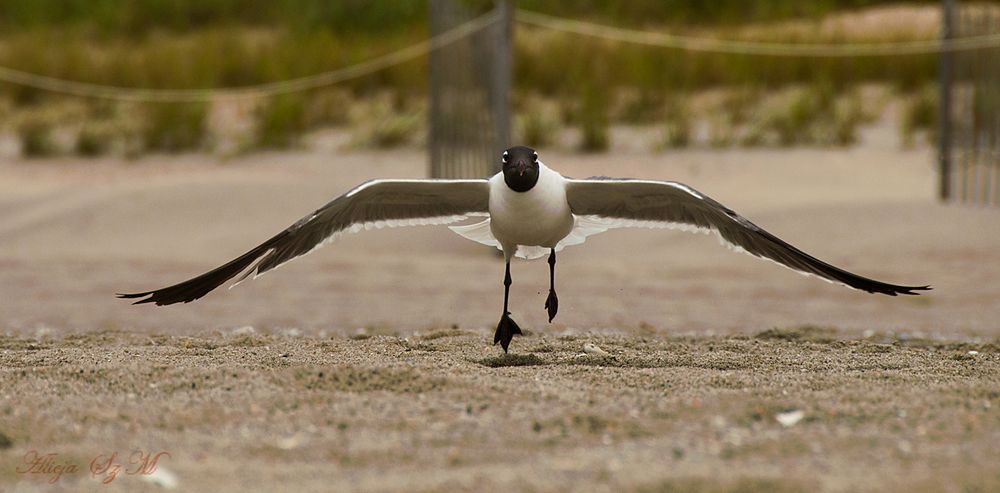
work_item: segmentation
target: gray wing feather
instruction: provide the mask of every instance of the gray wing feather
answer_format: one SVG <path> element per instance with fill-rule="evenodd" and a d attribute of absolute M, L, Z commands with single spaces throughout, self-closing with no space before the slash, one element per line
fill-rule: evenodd
<path fill-rule="evenodd" d="M 681 183 L 656 181 L 598 178 L 583 180 L 567 180 L 567 196 L 572 213 L 582 216 L 591 216 L 608 221 L 609 226 L 672 227 L 716 232 L 727 245 L 760 258 L 768 259 L 802 273 L 813 275 L 860 290 L 894 296 L 898 294 L 920 294 L 915 291 L 928 290 L 930 286 L 905 286 L 886 283 L 857 275 L 824 262 L 800 250 L 761 228 L 720 203 Z"/>
<path fill-rule="evenodd" d="M 327 243 L 344 233 L 374 228 L 430 224 L 446 224 L 461 220 L 469 216 L 488 213 L 489 188 L 487 180 L 375 180 L 363 184 L 323 206 L 263 243 L 228 263 L 202 275 L 175 285 L 152 291 L 139 293 L 119 294 L 121 298 L 140 299 L 134 303 L 152 303 L 163 305 L 196 300 L 244 271 L 241 280 L 251 274 L 260 275 Z"/>

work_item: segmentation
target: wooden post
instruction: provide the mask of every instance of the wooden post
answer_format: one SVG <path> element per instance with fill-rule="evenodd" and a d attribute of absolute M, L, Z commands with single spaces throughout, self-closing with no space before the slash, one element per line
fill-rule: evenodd
<path fill-rule="evenodd" d="M 942 50 L 939 61 L 939 113 L 938 117 L 939 141 L 938 145 L 939 177 L 939 199 L 948 200 L 951 194 L 952 164 L 952 154 L 951 149 L 952 139 L 951 132 L 952 128 L 951 110 L 953 59 L 954 53 L 948 50 Z M 953 35 L 954 0 L 942 0 L 942 22 L 941 41 L 943 47 L 947 47 Z"/>
<path fill-rule="evenodd" d="M 511 130 L 510 97 L 513 67 L 513 52 L 514 18 L 515 8 L 513 0 L 497 0 L 496 7 L 501 19 L 496 28 L 497 35 L 495 39 L 495 55 L 492 85 L 492 95 L 495 136 L 494 151 L 497 155 L 511 145 Z M 492 159 L 494 172 L 500 172 L 500 164 L 498 159 Z"/>

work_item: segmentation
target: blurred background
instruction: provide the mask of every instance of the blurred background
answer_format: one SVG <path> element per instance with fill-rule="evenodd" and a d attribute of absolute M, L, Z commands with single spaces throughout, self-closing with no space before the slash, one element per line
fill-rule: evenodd
<path fill-rule="evenodd" d="M 656 152 L 687 147 L 852 146 L 869 127 L 883 123 L 892 127 L 890 146 L 906 147 L 934 141 L 938 110 L 939 53 L 934 49 L 867 56 L 853 45 L 934 41 L 942 31 L 942 3 L 865 0 L 688 2 L 684 1 L 595 1 L 585 2 L 521 0 L 508 4 L 527 13 L 513 25 L 511 109 L 513 140 L 535 146 L 602 152 L 620 145 Z M 0 64 L 29 74 L 109 87 L 173 90 L 221 89 L 287 81 L 358 64 L 426 40 L 435 14 L 440 32 L 488 12 L 495 6 L 489 1 L 227 1 L 13 0 L 0 3 Z M 220 91 L 174 95 L 172 103 L 150 102 L 163 95 L 107 90 L 82 98 L 46 90 L 43 78 L 16 85 L 8 71 L 0 90 L 4 158 L 74 155 L 88 157 L 195 151 L 231 155 L 269 149 L 308 146 L 312 134 L 333 128 L 347 132 L 350 146 L 373 148 L 426 145 L 428 133 L 428 95 L 431 88 L 426 56 L 415 56 L 375 71 L 333 81 L 231 99 Z M 611 39 L 552 29 L 557 18 L 591 22 L 599 26 L 701 38 L 774 43 L 781 44 L 833 44 L 845 48 L 835 56 L 766 56 L 725 53 L 732 49 L 695 50 L 643 45 Z M 950 2 L 965 10 L 965 35 L 992 33 L 998 22 L 997 4 Z M 473 32 L 451 46 L 469 45 L 482 32 Z M 636 131 L 619 136 L 617 130 L 627 127 Z M 975 55 L 997 57 L 996 49 Z"/>
<path fill-rule="evenodd" d="M 561 258 L 560 268 L 575 283 L 566 289 L 562 323 L 583 327 L 656 325 L 697 330 L 759 330 L 762 325 L 814 323 L 849 328 L 1000 331 L 993 318 L 998 236 L 996 204 L 1000 201 L 1000 2 L 836 0 L 727 0 L 707 3 L 675 0 L 511 1 L 143 0 L 0 0 L 0 238 L 8 328 L 152 327 L 197 330 L 206 324 L 345 328 L 373 325 L 416 329 L 440 323 L 489 324 L 495 312 L 498 267 L 474 245 L 436 228 L 357 235 L 289 270 L 183 308 L 135 309 L 112 299 L 112 292 L 150 289 L 181 280 L 237 255 L 360 181 L 378 177 L 485 176 L 493 172 L 499 150 L 513 143 L 537 147 L 547 164 L 569 176 L 634 176 L 685 181 L 810 252 L 860 273 L 898 283 L 931 283 L 940 289 L 918 301 L 869 297 L 797 276 L 676 233 L 618 232 L 603 234 Z M 544 284 L 545 268 L 516 267 L 515 286 L 527 298 Z M 376 313 L 387 292 L 415 295 Z M 730 312 L 697 308 L 736 298 Z M 540 308 L 525 316 L 530 323 L 544 324 Z M 649 252 L 646 258 L 620 255 L 621 250 Z M 435 283 L 439 288 L 424 290 L 413 279 Z M 262 295 L 289 301 L 265 306 Z M 457 279 L 449 266 L 471 269 Z"/>

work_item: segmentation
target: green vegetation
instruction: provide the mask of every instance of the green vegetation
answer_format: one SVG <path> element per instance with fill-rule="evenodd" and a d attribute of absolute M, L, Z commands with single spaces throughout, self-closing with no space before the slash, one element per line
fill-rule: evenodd
<path fill-rule="evenodd" d="M 18 134 L 21 144 L 21 149 L 23 154 L 28 157 L 42 157 L 54 154 L 56 147 L 53 141 L 51 123 L 40 120 L 32 120 L 22 123 L 18 129 Z"/>
<path fill-rule="evenodd" d="M 80 131 L 77 137 L 75 149 L 78 154 L 82 156 L 92 157 L 104 155 L 110 151 L 113 135 L 109 126 L 95 123 L 87 123 Z"/>
<path fill-rule="evenodd" d="M 686 101 L 686 95 L 682 94 L 676 94 L 671 96 L 665 105 L 664 114 L 664 122 L 663 141 L 659 147 L 666 148 L 680 148 L 688 146 L 691 142 L 692 124 L 690 110 L 689 106 Z"/>
<path fill-rule="evenodd" d="M 580 145 L 582 151 L 593 152 L 605 151 L 609 146 L 608 128 L 609 124 L 608 111 L 609 104 L 608 92 L 601 87 L 587 84 L 582 91 L 576 119 L 580 126 L 582 135 Z"/>
<path fill-rule="evenodd" d="M 282 24 L 301 30 L 320 30 L 357 35 L 405 30 L 426 20 L 428 3 L 423 0 L 344 0 L 333 2 L 326 0 L 101 0 L 0 0 L 0 26 L 6 31 L 54 27 L 88 29 L 106 36 L 125 34 L 141 36 L 153 29 L 181 32 L 229 24 L 256 26 Z M 666 25 L 731 25 L 800 17 L 818 17 L 839 10 L 898 3 L 891 0 L 823 0 L 808 2 L 793 0 L 718 0 L 711 2 L 684 0 L 606 0 L 582 2 L 574 0 L 517 0 L 517 7 L 558 15 L 568 15 L 626 24 L 647 24 L 653 19 Z M 474 9 L 489 8 L 489 0 L 463 0 L 464 4 Z M 922 0 L 926 5 L 934 1 Z"/>
<path fill-rule="evenodd" d="M 403 146 L 412 143 L 423 122 L 423 115 L 419 113 L 398 115 L 387 115 L 376 120 L 368 132 L 367 147 L 382 148 L 391 148 Z"/>
<path fill-rule="evenodd" d="M 521 26 L 515 39 L 515 86 L 520 91 L 530 90 L 553 96 L 576 92 L 585 83 L 596 83 L 611 91 L 634 91 L 654 99 L 664 92 L 714 88 L 755 86 L 771 89 L 811 83 L 821 80 L 840 90 L 862 83 L 879 82 L 910 90 L 933 80 L 937 72 L 937 56 L 919 55 L 891 57 L 832 58 L 749 56 L 691 52 L 614 42 Z M 675 29 L 672 33 L 714 38 L 725 38 L 767 42 L 824 43 L 874 43 L 926 39 L 934 36 L 934 32 L 914 31 L 886 31 L 838 26 L 821 29 L 819 21 L 800 21 L 793 23 L 753 28 L 736 34 L 723 28 L 703 29 Z M 663 27 L 646 27 L 653 31 Z"/>
<path fill-rule="evenodd" d="M 537 148 L 544 147 L 554 143 L 561 126 L 558 117 L 558 106 L 553 102 L 536 96 L 532 96 L 515 105 L 514 109 L 516 116 L 514 124 L 515 140 L 528 146 Z"/>
<path fill-rule="evenodd" d="M 207 105 L 202 103 L 167 104 L 157 103 L 147 104 L 144 112 L 145 122 L 142 128 L 142 137 L 144 145 L 147 150 L 175 152 L 199 149 L 204 142 L 206 131 L 205 124 Z"/>
<path fill-rule="evenodd" d="M 874 103 L 879 94 L 866 96 L 871 100 L 866 107 L 860 90 L 854 89 L 835 92 L 829 84 L 818 84 L 795 86 L 769 92 L 755 87 L 734 88 L 675 95 L 664 104 L 661 140 L 653 143 L 653 149 L 665 149 L 699 145 L 714 147 L 792 146 L 796 145 L 843 146 L 855 143 L 860 125 L 873 121 L 880 113 L 880 106 Z M 700 126 L 706 129 L 705 135 L 698 140 L 692 130 Z"/>
<path fill-rule="evenodd" d="M 384 94 L 356 106 L 352 116 L 356 130 L 353 140 L 353 144 L 359 147 L 382 148 L 394 148 L 414 143 L 419 133 L 423 130 L 426 119 L 426 108 L 421 106 L 396 99 Z"/>
<path fill-rule="evenodd" d="M 153 30 L 184 32 L 222 25 L 261 26 L 278 24 L 304 31 L 326 30 L 353 35 L 370 35 L 374 33 L 407 29 L 426 18 L 426 2 L 422 0 L 343 0 L 332 2 L 324 0 L 34 0 L 27 2 L 19 0 L 0 0 L 0 24 L 4 31 L 55 28 L 84 29 L 105 36 L 120 36 L 143 37 Z"/>
<path fill-rule="evenodd" d="M 925 131 L 932 137 L 936 135 L 938 112 L 937 87 L 929 84 L 924 87 L 904 97 L 904 104 L 900 120 L 901 130 L 904 145 L 909 146 L 913 145 L 918 132 Z"/>
<path fill-rule="evenodd" d="M 259 147 L 268 148 L 289 148 L 296 145 L 306 127 L 306 114 L 304 101 L 300 95 L 281 95 L 270 99 L 260 110 L 258 116 L 257 143 Z"/>
<path fill-rule="evenodd" d="M 933 123 L 936 56 L 856 58 L 758 57 L 698 53 L 617 43 L 518 25 L 515 40 L 514 99 L 533 103 L 516 105 L 515 135 L 531 146 L 552 145 L 565 125 L 579 130 L 578 148 L 598 152 L 610 147 L 609 127 L 616 124 L 663 125 L 662 139 L 653 147 L 789 145 L 848 145 L 855 140 L 857 127 L 868 119 L 856 88 L 871 83 L 895 87 L 906 101 L 900 114 L 900 131 L 906 143 Z M 401 48 L 427 36 L 427 2 L 423 0 L 328 1 L 324 0 L 38 0 L 31 2 L 0 0 L 0 66 L 76 81 L 135 88 L 174 89 L 236 87 L 291 79 L 348 66 Z M 125 105 L 90 101 L 78 120 L 50 119 L 47 108 L 66 98 L 23 86 L 0 83 L 0 110 L 28 156 L 41 156 L 73 151 L 86 156 L 216 149 L 226 141 L 238 149 L 295 147 L 305 132 L 320 127 L 350 125 L 356 145 L 390 147 L 419 143 L 425 131 L 423 100 L 427 91 L 426 62 L 415 60 L 331 87 L 257 101 L 240 117 L 252 122 L 234 137 L 211 120 L 215 103 Z M 904 41 L 934 36 L 925 23 L 904 19 L 890 29 L 868 22 L 835 21 L 853 9 L 890 3 L 879 0 L 826 0 L 808 3 L 791 0 L 724 0 L 710 3 L 675 0 L 606 0 L 581 3 L 569 0 L 518 0 L 518 8 L 621 26 L 706 37 L 803 43 Z M 712 92 L 725 95 L 711 104 L 689 104 L 681 99 Z M 488 9 L 492 1 L 464 0 L 473 12 Z M 63 151 L 58 135 L 69 131 L 72 143 Z M 350 116 L 356 107 L 370 108 L 360 117 Z M 934 2 L 914 2 L 910 8 L 919 10 Z M 387 105 L 379 101 L 387 93 L 392 102 Z"/>

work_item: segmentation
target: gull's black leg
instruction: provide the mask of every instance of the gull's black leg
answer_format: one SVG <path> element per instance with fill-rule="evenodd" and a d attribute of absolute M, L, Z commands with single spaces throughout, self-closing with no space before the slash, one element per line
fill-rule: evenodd
<path fill-rule="evenodd" d="M 548 313 L 550 324 L 558 312 L 558 299 L 554 287 L 554 271 L 556 260 L 556 255 L 553 247 L 550 251 L 548 262 L 550 270 L 550 290 L 544 306 Z"/>
<path fill-rule="evenodd" d="M 494 346 L 499 342 L 506 353 L 514 334 L 520 335 L 522 332 L 518 325 L 509 317 L 508 305 L 509 295 L 509 289 L 512 282 L 510 274 L 510 263 L 508 259 L 506 263 L 504 283 L 504 303 L 502 315 L 497 327 L 494 339 Z"/>

